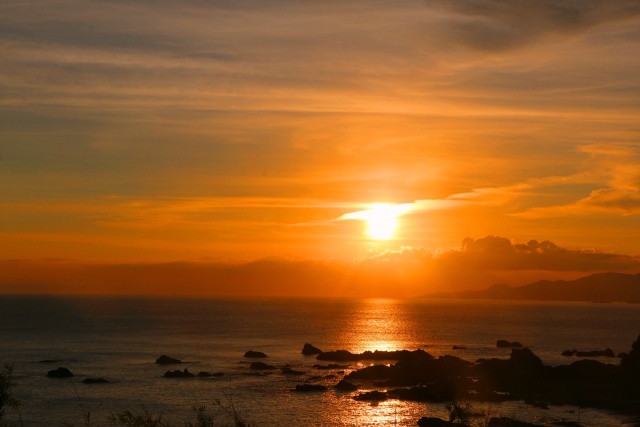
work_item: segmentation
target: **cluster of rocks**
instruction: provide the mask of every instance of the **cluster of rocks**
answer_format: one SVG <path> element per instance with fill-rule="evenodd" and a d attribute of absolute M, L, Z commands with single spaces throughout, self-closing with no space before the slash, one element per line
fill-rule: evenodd
<path fill-rule="evenodd" d="M 325 352 L 307 343 L 301 352 L 322 361 L 343 362 L 372 361 L 396 361 L 388 364 L 375 364 L 344 374 L 350 366 L 336 363 L 312 365 L 315 370 L 331 370 L 344 375 L 333 387 L 337 391 L 354 392 L 359 389 L 358 382 L 367 382 L 369 391 L 355 394 L 354 399 L 364 401 L 380 401 L 391 399 L 431 402 L 446 402 L 459 399 L 471 401 L 494 402 L 513 400 L 521 400 L 543 408 L 550 404 L 583 406 L 635 413 L 640 412 L 640 339 L 639 335 L 629 353 L 622 353 L 619 365 L 606 364 L 599 361 L 586 359 L 555 367 L 543 364 L 540 358 L 520 343 L 498 340 L 497 347 L 512 349 L 508 359 L 480 359 L 473 362 L 449 355 L 435 357 L 423 350 L 380 351 L 357 353 L 341 350 Z M 305 383 L 296 385 L 293 392 L 326 392 L 330 386 L 313 382 L 337 377 L 333 373 L 324 377 L 308 377 Z M 185 369 L 165 372 L 165 378 L 184 378 L 222 376 L 223 372 L 211 373 L 202 371 L 196 374 Z M 248 365 L 254 375 L 263 376 L 279 368 L 261 361 L 253 361 Z M 573 350 L 565 352 L 567 356 L 593 357 L 598 356 L 612 357 L 613 350 L 607 349 L 601 352 L 580 352 Z M 68 378 L 74 375 L 66 368 L 61 367 L 46 373 L 51 378 Z M 162 355 L 155 362 L 160 365 L 182 364 L 181 360 Z M 306 373 L 286 365 L 280 368 L 283 375 L 301 376 Z M 422 418 L 418 425 L 425 427 L 456 424 L 440 424 L 435 418 Z M 268 358 L 263 352 L 249 351 L 244 354 L 244 358 Z M 500 418 L 494 418 L 489 425 L 495 427 L 506 425 Z M 104 383 L 109 382 L 100 378 L 86 378 L 85 383 Z M 370 390 L 372 386 L 387 391 Z M 516 425 L 524 427 L 531 425 L 525 423 Z"/>

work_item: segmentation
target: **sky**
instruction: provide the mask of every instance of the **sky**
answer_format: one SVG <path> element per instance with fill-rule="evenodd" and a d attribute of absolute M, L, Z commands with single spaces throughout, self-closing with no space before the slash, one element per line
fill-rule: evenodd
<path fill-rule="evenodd" d="M 519 285 L 540 279 L 570 279 L 601 271 L 640 272 L 640 3 L 636 0 L 342 0 L 338 1 L 110 0 L 0 0 L 0 293 L 142 293 L 214 295 L 409 296 L 450 290 L 477 289 L 496 283 Z"/>

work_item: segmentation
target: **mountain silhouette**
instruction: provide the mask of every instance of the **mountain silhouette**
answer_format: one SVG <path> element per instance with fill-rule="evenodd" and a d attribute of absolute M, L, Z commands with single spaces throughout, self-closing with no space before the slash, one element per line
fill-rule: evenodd
<path fill-rule="evenodd" d="M 559 301 L 617 302 L 640 303 L 640 274 L 629 274 L 608 272 L 594 274 L 570 281 L 562 280 L 553 281 L 545 280 L 538 281 L 524 286 L 513 287 L 503 284 L 497 284 L 483 290 L 448 293 L 437 293 L 422 295 L 426 298 L 473 299 L 512 300 Z"/>

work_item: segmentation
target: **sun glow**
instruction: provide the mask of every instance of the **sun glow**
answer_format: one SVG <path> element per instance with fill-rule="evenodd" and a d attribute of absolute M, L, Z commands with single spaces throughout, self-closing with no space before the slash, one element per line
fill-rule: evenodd
<path fill-rule="evenodd" d="M 354 212 L 343 215 L 340 219 L 359 219 L 367 222 L 367 234 L 372 238 L 378 240 L 386 240 L 392 237 L 398 225 L 398 217 L 408 212 L 411 208 L 411 204 L 404 204 L 394 205 L 383 203 L 370 204 L 370 209 L 362 211 Z"/>

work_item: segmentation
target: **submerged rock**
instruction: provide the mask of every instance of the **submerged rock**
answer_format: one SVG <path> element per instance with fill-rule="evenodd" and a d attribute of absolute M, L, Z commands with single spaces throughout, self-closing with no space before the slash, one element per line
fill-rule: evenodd
<path fill-rule="evenodd" d="M 204 371 L 202 371 L 197 374 L 198 377 L 217 377 L 222 376 L 225 374 L 222 372 L 211 373 Z"/>
<path fill-rule="evenodd" d="M 273 370 L 277 369 L 275 366 L 266 364 L 262 362 L 252 362 L 250 365 L 250 369 L 257 370 Z"/>
<path fill-rule="evenodd" d="M 522 348 L 523 346 L 520 342 L 516 341 L 511 342 L 506 340 L 498 340 L 496 344 L 497 348 Z"/>
<path fill-rule="evenodd" d="M 314 363 L 313 368 L 321 370 L 343 369 L 345 369 L 349 367 L 349 365 L 341 365 L 335 364 L 321 365 L 315 364 Z"/>
<path fill-rule="evenodd" d="M 382 401 L 387 400 L 388 396 L 387 397 L 387 393 L 375 390 L 369 392 L 361 393 L 353 398 L 356 400 L 363 401 Z"/>
<path fill-rule="evenodd" d="M 104 384 L 109 383 L 109 381 L 105 379 L 101 378 L 85 378 L 83 381 L 84 384 Z"/>
<path fill-rule="evenodd" d="M 74 376 L 70 370 L 64 367 L 60 367 L 56 369 L 48 371 L 47 376 L 47 377 L 54 378 L 67 378 L 72 377 Z"/>
<path fill-rule="evenodd" d="M 574 349 L 572 350 L 566 350 L 561 353 L 562 356 L 569 357 L 573 356 L 580 357 L 610 357 L 612 358 L 616 356 L 612 349 L 608 348 L 604 350 L 584 351 L 579 351 Z"/>
<path fill-rule="evenodd" d="M 282 367 L 282 373 L 286 375 L 302 375 L 305 373 L 302 371 L 295 370 L 293 369 L 288 367 L 284 367 L 283 369 Z"/>
<path fill-rule="evenodd" d="M 154 362 L 157 364 L 163 365 L 174 364 L 179 364 L 183 363 L 181 360 L 170 357 L 166 355 L 162 355 Z"/>
<path fill-rule="evenodd" d="M 335 389 L 342 391 L 354 391 L 358 389 L 358 386 L 348 381 L 343 379 L 334 386 Z"/>
<path fill-rule="evenodd" d="M 265 353 L 257 351 L 255 351 L 249 350 L 251 351 L 247 351 L 244 355 L 245 358 L 267 358 L 267 356 Z"/>
<path fill-rule="evenodd" d="M 329 390 L 326 386 L 318 384 L 299 384 L 291 391 L 300 392 L 321 392 Z"/>
<path fill-rule="evenodd" d="M 192 373 L 187 370 L 189 369 L 185 369 L 182 371 L 178 370 L 172 371 L 167 371 L 164 375 L 165 378 L 189 378 L 194 377 L 196 376 Z"/>

